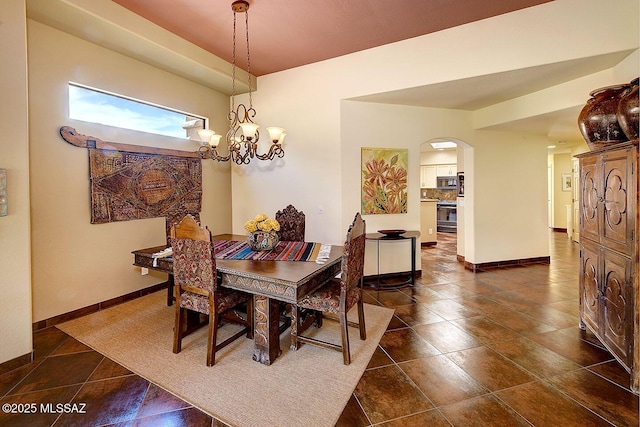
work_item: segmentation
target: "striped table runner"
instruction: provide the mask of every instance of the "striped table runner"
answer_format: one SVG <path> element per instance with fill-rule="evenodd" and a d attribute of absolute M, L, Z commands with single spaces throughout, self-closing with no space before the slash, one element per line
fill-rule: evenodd
<path fill-rule="evenodd" d="M 253 251 L 246 241 L 236 241 L 218 240 L 213 242 L 215 250 L 215 257 L 219 259 L 235 259 L 264 260 L 289 261 L 315 261 L 321 246 L 321 243 L 305 242 L 299 242 L 281 241 L 272 251 Z"/>

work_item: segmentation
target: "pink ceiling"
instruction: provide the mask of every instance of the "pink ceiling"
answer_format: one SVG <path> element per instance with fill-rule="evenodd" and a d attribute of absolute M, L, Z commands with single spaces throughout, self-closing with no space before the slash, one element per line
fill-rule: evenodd
<path fill-rule="evenodd" d="M 249 19 L 251 60 L 251 73 L 259 76 L 434 32 L 452 27 L 548 2 L 553 0 L 250 0 Z M 111 0 L 116 3 L 231 63 L 233 15 L 231 8 L 232 0 Z M 244 34 L 244 14 L 238 14 L 238 38 L 237 65 L 246 70 Z"/>

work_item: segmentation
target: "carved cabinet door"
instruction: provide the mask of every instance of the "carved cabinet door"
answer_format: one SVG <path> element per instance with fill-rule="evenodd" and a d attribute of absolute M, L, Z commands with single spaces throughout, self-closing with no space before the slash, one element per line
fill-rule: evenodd
<path fill-rule="evenodd" d="M 633 171 L 636 147 L 616 150 L 601 155 L 603 199 L 601 238 L 601 243 L 608 247 L 628 255 L 632 254 L 634 250 L 633 232 L 634 228 L 636 203 L 635 196 L 635 181 Z"/>
<path fill-rule="evenodd" d="M 584 237 L 599 242 L 599 227 L 601 215 L 599 213 L 600 201 L 603 197 L 601 178 L 599 177 L 597 163 L 598 155 L 591 155 L 593 156 L 584 157 L 580 159 L 581 180 L 582 184 L 580 198 L 580 215 L 581 227 L 580 232 L 581 238 Z"/>
<path fill-rule="evenodd" d="M 581 255 L 580 262 L 582 263 L 580 271 L 581 275 L 580 280 L 580 305 L 581 321 L 588 325 L 590 329 L 595 331 L 599 330 L 600 294 L 601 293 L 599 276 L 601 272 L 599 264 L 600 258 L 598 254 L 599 246 L 592 242 L 587 240 L 583 240 L 583 246 L 581 249 Z"/>
<path fill-rule="evenodd" d="M 638 255 L 638 203 L 638 142 L 629 142 L 612 147 L 578 155 L 580 163 L 580 319 L 582 328 L 588 327 L 606 347 L 631 373 L 631 387 L 636 393 L 640 388 L 640 292 L 638 281 L 640 274 Z"/>
<path fill-rule="evenodd" d="M 632 279 L 632 260 L 608 249 L 602 249 L 603 264 L 602 276 L 603 280 L 602 293 L 602 338 L 609 349 L 613 352 L 628 366 L 632 362 L 633 326 L 633 301 L 634 293 Z"/>

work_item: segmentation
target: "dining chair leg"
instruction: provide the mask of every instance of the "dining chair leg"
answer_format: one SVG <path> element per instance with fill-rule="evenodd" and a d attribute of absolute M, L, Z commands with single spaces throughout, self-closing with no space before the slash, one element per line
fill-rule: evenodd
<path fill-rule="evenodd" d="M 360 337 L 361 340 L 366 340 L 366 328 L 365 324 L 364 307 L 363 302 L 361 297 L 360 300 L 357 302 L 358 318 Z"/>
<path fill-rule="evenodd" d="M 179 353 L 181 350 L 181 346 L 182 336 L 184 328 L 183 322 L 184 316 L 183 310 L 177 302 L 175 309 L 174 334 L 173 349 L 173 353 Z"/>
<path fill-rule="evenodd" d="M 217 313 L 215 309 L 217 302 L 211 294 L 209 297 L 210 304 L 209 309 L 208 340 L 207 357 L 207 366 L 213 366 L 215 363 L 215 356 L 217 339 L 218 323 L 218 317 Z"/>
<path fill-rule="evenodd" d="M 314 321 L 313 325 L 318 328 L 321 328 L 323 323 L 323 312 L 319 310 L 313 310 Z"/>
<path fill-rule="evenodd" d="M 348 331 L 348 326 L 347 315 L 346 310 L 341 310 L 340 315 L 340 324 L 341 328 L 342 342 L 343 360 L 345 365 L 350 365 L 350 353 Z"/>
<path fill-rule="evenodd" d="M 208 330 L 207 358 L 206 366 L 213 366 L 215 363 L 215 349 L 216 335 L 217 325 L 213 325 L 216 323 L 214 319 L 217 317 L 212 311 L 209 315 Z"/>
<path fill-rule="evenodd" d="M 290 340 L 291 340 L 290 345 L 290 349 L 293 351 L 297 351 L 299 346 L 298 341 L 298 328 L 299 322 L 300 310 L 296 305 L 292 305 L 291 309 L 291 313 Z"/>

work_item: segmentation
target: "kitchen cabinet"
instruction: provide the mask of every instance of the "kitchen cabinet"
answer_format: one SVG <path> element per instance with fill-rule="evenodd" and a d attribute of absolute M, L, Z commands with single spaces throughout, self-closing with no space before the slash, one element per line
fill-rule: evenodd
<path fill-rule="evenodd" d="M 588 328 L 631 375 L 631 389 L 638 394 L 640 390 L 640 291 L 638 283 L 638 147 L 637 141 L 612 145 L 612 148 L 601 149 L 578 155 L 580 166 L 580 270 L 579 284 L 580 290 L 580 325 L 582 329 Z"/>
<path fill-rule="evenodd" d="M 437 175 L 436 170 L 436 166 L 422 165 L 420 169 L 420 174 L 421 188 L 436 188 L 436 177 Z"/>
<path fill-rule="evenodd" d="M 444 164 L 442 165 L 437 165 L 436 168 L 436 176 L 456 176 L 457 172 L 457 164 Z"/>
<path fill-rule="evenodd" d="M 421 201 L 420 219 L 421 223 L 420 231 L 421 235 L 421 244 L 431 244 L 437 242 L 437 208 L 436 210 L 437 199 L 427 199 Z"/>

